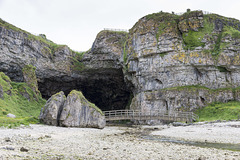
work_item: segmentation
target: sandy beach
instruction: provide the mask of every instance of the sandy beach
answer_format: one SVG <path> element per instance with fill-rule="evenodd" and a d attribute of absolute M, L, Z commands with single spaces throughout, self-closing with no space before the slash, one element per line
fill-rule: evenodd
<path fill-rule="evenodd" d="M 148 126 L 124 127 L 108 126 L 101 130 L 100 129 L 78 128 L 65 128 L 42 125 L 31 125 L 30 127 L 17 129 L 0 129 L 0 160 L 11 159 L 51 159 L 55 160 L 64 159 L 92 159 L 100 160 L 104 159 L 109 160 L 115 159 L 144 160 L 149 159 L 153 160 L 166 159 L 200 159 L 198 160 L 213 159 L 240 159 L 240 152 L 238 151 L 223 150 L 214 148 L 205 148 L 187 145 L 143 139 L 141 135 L 160 136 L 164 136 L 193 141 L 223 143 L 240 144 L 240 121 L 236 122 L 213 123 L 174 127 L 170 125 Z"/>

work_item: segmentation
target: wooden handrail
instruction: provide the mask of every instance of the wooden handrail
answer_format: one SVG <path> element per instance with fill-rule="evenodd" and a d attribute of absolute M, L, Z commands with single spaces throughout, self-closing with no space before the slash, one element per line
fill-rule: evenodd
<path fill-rule="evenodd" d="M 105 116 L 106 120 L 114 120 L 133 119 L 138 119 L 136 120 L 143 119 L 150 119 L 148 120 L 155 119 L 161 119 L 167 117 L 169 121 L 170 120 L 174 120 L 180 119 L 180 121 L 186 120 L 191 122 L 197 120 L 199 117 L 195 114 L 192 112 L 178 112 L 176 111 L 168 112 L 161 110 L 153 110 L 141 112 L 140 110 L 113 110 L 111 111 L 105 111 L 103 112 Z"/>

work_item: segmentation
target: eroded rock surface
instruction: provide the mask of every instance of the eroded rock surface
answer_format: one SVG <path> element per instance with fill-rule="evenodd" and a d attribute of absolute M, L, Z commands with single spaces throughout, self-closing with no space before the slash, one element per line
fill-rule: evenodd
<path fill-rule="evenodd" d="M 39 117 L 40 121 L 44 123 L 49 125 L 53 125 L 55 126 L 59 125 L 58 119 L 59 119 L 64 103 L 66 99 L 66 98 L 63 91 L 60 92 L 54 95 L 50 98 L 48 100 L 44 107 L 41 110 L 40 116 Z"/>
<path fill-rule="evenodd" d="M 239 100 L 231 89 L 235 88 L 237 91 L 240 84 L 240 62 L 239 60 L 240 50 L 239 46 L 240 42 L 240 24 L 238 20 L 228 18 L 224 18 L 218 15 L 212 14 L 205 14 L 201 11 L 195 11 L 186 13 L 180 16 L 162 12 L 148 15 L 140 19 L 129 32 L 128 45 L 126 65 L 128 69 L 125 77 L 134 84 L 134 96 L 132 103 L 131 108 L 145 110 L 159 109 L 172 111 L 181 109 L 186 111 L 193 110 L 215 101 L 224 102 L 231 100 Z"/>
<path fill-rule="evenodd" d="M 70 127 L 78 127 L 82 128 L 86 127 L 91 128 L 100 128 L 100 129 L 104 128 L 106 124 L 105 117 L 102 112 L 95 104 L 91 103 L 83 96 L 82 92 L 74 90 L 70 92 L 70 93 L 66 98 L 63 92 L 62 91 L 54 95 L 47 101 L 46 105 L 42 109 L 39 117 L 42 122 L 49 125 L 59 126 Z"/>
<path fill-rule="evenodd" d="M 73 127 L 79 127 L 98 128 L 104 128 L 106 124 L 105 117 L 100 109 L 93 104 L 88 101 L 82 94 L 81 92 L 73 90 L 74 91 L 71 91 L 69 95 L 68 95 L 63 107 L 60 118 L 60 126 Z"/>
<path fill-rule="evenodd" d="M 47 98 L 56 93 L 62 90 L 67 94 L 74 89 L 81 90 L 87 99 L 99 106 L 102 110 L 127 109 L 127 104 L 131 103 L 130 108 L 144 110 L 160 109 L 170 111 L 177 110 L 192 111 L 209 103 L 217 101 L 224 102 L 231 100 L 239 100 L 238 96 L 240 83 L 240 25 L 239 20 L 224 17 L 214 14 L 204 13 L 201 11 L 193 11 L 178 15 L 162 12 L 152 14 L 142 17 L 128 32 L 106 31 L 101 31 L 97 36 L 91 49 L 84 54 L 71 51 L 67 46 L 63 46 L 57 45 L 43 37 L 44 40 L 32 36 L 31 34 L 21 30 L 14 29 L 1 25 L 0 30 L 0 71 L 4 72 L 15 80 L 22 81 L 23 77 L 20 71 L 26 64 L 30 64 L 36 67 L 36 73 L 38 80 L 39 89 L 43 96 Z M 134 99 L 130 99 L 132 92 Z"/>

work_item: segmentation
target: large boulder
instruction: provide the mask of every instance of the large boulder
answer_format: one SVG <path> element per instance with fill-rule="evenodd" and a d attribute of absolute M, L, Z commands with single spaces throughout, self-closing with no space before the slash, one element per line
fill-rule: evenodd
<path fill-rule="evenodd" d="M 65 97 L 64 92 L 60 92 L 54 95 L 50 98 L 48 100 L 46 104 L 41 110 L 40 116 L 39 117 L 40 121 L 44 123 L 45 124 L 57 126 L 58 124 L 58 120 L 62 109 L 65 101 L 66 99 L 66 95 Z"/>
<path fill-rule="evenodd" d="M 42 109 L 39 117 L 41 121 L 42 122 L 46 124 L 51 125 L 67 127 L 79 127 L 100 128 L 100 129 L 104 128 L 106 124 L 105 117 L 102 112 L 95 104 L 91 103 L 83 96 L 82 92 L 74 90 L 69 93 L 67 97 L 67 99 L 62 91 L 54 95 L 47 101 L 46 105 Z"/>
<path fill-rule="evenodd" d="M 100 128 L 104 128 L 106 124 L 105 117 L 100 109 L 92 103 L 91 103 L 83 96 L 82 92 L 74 90 L 73 89 L 68 96 L 63 108 L 60 118 L 60 126 L 73 127 L 81 127 Z"/>

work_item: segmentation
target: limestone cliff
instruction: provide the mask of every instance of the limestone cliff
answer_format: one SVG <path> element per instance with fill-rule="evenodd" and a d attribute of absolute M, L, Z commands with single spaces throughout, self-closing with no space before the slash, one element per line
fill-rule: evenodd
<path fill-rule="evenodd" d="M 35 66 L 39 89 L 43 97 L 48 98 L 52 95 L 60 91 L 64 91 L 67 95 L 71 90 L 76 89 L 81 90 L 87 98 L 104 110 L 114 109 L 121 109 L 125 107 L 128 101 L 130 93 L 130 89 L 128 89 L 124 81 L 122 70 L 121 55 L 122 51 L 121 44 L 125 41 L 126 33 L 118 34 L 106 31 L 99 33 L 91 50 L 84 54 L 73 51 L 64 45 L 58 45 L 46 38 L 46 36 L 42 35 L 37 36 L 18 28 L 0 19 L 0 70 L 9 76 L 14 81 L 22 82 L 24 78 L 21 70 L 27 65 Z M 116 44 L 112 43 L 113 40 Z M 104 44 L 110 44 L 108 46 Z"/>
<path fill-rule="evenodd" d="M 92 47 L 89 51 L 82 53 L 74 52 L 66 46 L 62 45 L 57 45 L 49 40 L 44 35 L 36 36 L 0 20 L 0 70 L 9 76 L 15 81 L 23 81 L 22 68 L 26 65 L 31 65 L 35 66 L 39 89 L 44 97 L 48 97 L 62 90 L 67 94 L 74 89 L 81 90 L 87 99 L 99 106 L 102 110 L 117 109 L 125 109 L 128 103 L 132 109 L 150 110 L 157 109 L 161 109 L 165 111 L 182 110 L 186 111 L 195 109 L 216 101 L 225 102 L 232 100 L 239 100 L 240 68 L 239 64 L 240 60 L 240 24 L 239 20 L 224 17 L 214 14 L 205 14 L 201 11 L 193 11 L 178 15 L 162 12 L 151 14 L 141 18 L 128 32 L 106 31 L 101 31 L 97 36 Z M 130 98 L 133 93 L 134 99 Z"/>
<path fill-rule="evenodd" d="M 131 107 L 137 109 L 147 110 L 154 109 L 161 109 L 165 111 L 176 110 L 192 110 L 196 108 L 204 106 L 208 103 L 216 101 L 226 102 L 230 100 L 238 100 L 231 88 L 235 88 L 239 86 L 240 74 L 239 75 L 240 33 L 240 22 L 237 20 L 223 17 L 213 14 L 208 14 L 204 15 L 202 11 L 196 11 L 192 12 L 188 12 L 180 16 L 162 12 L 145 16 L 139 20 L 129 32 L 128 49 L 125 53 L 128 57 L 126 61 L 127 71 L 130 74 L 126 77 L 134 84 L 134 98 Z M 221 89 L 225 88 L 222 92 L 212 90 Z"/>

